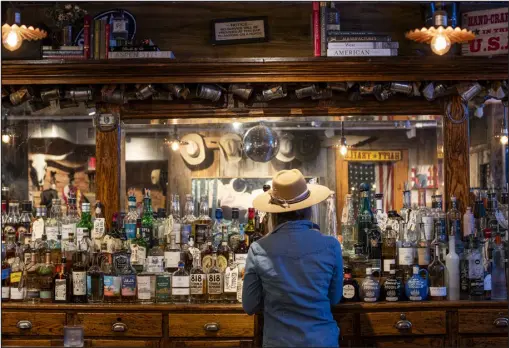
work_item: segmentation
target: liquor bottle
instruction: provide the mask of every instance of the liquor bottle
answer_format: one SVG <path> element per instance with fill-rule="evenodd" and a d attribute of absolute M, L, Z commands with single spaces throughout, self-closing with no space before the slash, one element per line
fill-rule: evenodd
<path fill-rule="evenodd" d="M 420 224 L 422 223 L 424 227 L 425 239 L 428 240 L 432 240 L 434 235 L 434 218 L 431 212 L 426 205 L 426 189 L 422 189 L 418 191 L 419 199 L 419 205 L 416 218 L 416 224 L 415 228 L 417 229 L 421 226 Z"/>
<path fill-rule="evenodd" d="M 502 243 L 500 234 L 497 233 L 495 237 L 495 247 L 493 251 L 493 257 L 491 275 L 491 300 L 507 300 L 507 287 L 506 283 L 505 262 L 505 251 Z"/>
<path fill-rule="evenodd" d="M 435 195 L 436 203 L 436 208 L 433 215 L 434 223 L 435 236 L 435 240 L 439 245 L 439 250 L 445 258 L 448 243 L 447 226 L 447 216 L 442 207 L 442 195 Z"/>
<path fill-rule="evenodd" d="M 248 247 L 250 247 L 252 243 L 253 243 L 260 239 L 264 236 L 262 229 L 262 225 L 260 221 L 260 216 L 255 211 L 254 225 L 255 223 L 255 230 L 254 235 L 251 236 L 247 242 Z"/>
<path fill-rule="evenodd" d="M 130 191 L 128 201 L 128 212 L 125 217 L 123 223 L 124 221 L 124 228 L 127 239 L 130 241 L 136 238 L 136 222 L 139 217 L 138 216 L 136 206 L 136 198 L 133 191 Z"/>
<path fill-rule="evenodd" d="M 325 227 L 322 233 L 325 235 L 330 236 L 334 238 L 339 241 L 341 240 L 338 234 L 337 218 L 336 205 L 336 198 L 335 194 L 331 192 L 326 201 Z"/>
<path fill-rule="evenodd" d="M 480 240 L 480 246 L 484 272 L 484 294 L 485 300 L 489 300 L 491 297 L 491 290 L 492 292 L 491 283 L 492 283 L 491 278 L 492 260 L 492 256 L 495 245 L 495 236 L 497 232 L 492 230 L 489 226 L 484 231 L 483 236 Z M 497 229 L 499 232 L 499 228 L 497 224 Z"/>
<path fill-rule="evenodd" d="M 39 284 L 40 292 L 40 302 L 53 302 L 53 294 L 54 284 L 53 280 L 55 273 L 55 267 L 51 260 L 51 251 L 47 250 L 45 254 L 45 262 L 39 265 L 37 269 L 37 276 Z"/>
<path fill-rule="evenodd" d="M 61 230 L 62 238 L 63 243 L 69 239 L 69 234 L 72 233 L 74 239 L 76 235 L 77 225 L 80 220 L 77 209 L 76 204 L 76 198 L 70 197 L 68 200 L 67 212 L 66 216 L 62 220 Z M 72 260 L 67 257 L 67 263 L 72 262 Z M 54 206 L 55 204 L 51 205 Z"/>
<path fill-rule="evenodd" d="M 408 229 L 408 225 L 403 224 L 400 234 L 400 246 L 398 249 L 398 265 L 399 269 L 403 271 L 405 281 L 410 277 L 413 265 L 415 265 L 416 261 L 415 258 L 417 249 L 416 246 L 416 231 L 412 231 Z"/>
<path fill-rule="evenodd" d="M 92 240 L 97 249 L 99 251 L 102 238 L 105 236 L 106 230 L 106 226 L 104 212 L 104 205 L 100 201 L 96 201 L 94 211 L 95 215 L 91 232 Z"/>
<path fill-rule="evenodd" d="M 25 234 L 25 229 L 18 229 L 19 231 L 18 238 L 19 236 L 18 244 L 21 250 L 25 264 L 28 264 L 30 261 L 32 249 L 32 238 L 31 234 L 28 233 L 28 230 Z M 36 247 L 35 241 L 33 244 L 34 248 Z"/>
<path fill-rule="evenodd" d="M 127 249 L 113 254 L 113 258 L 114 270 L 115 274 L 118 279 L 117 281 L 119 285 L 121 301 L 125 303 L 133 303 L 137 301 L 137 279 L 136 272 L 134 268 L 131 263 L 131 255 Z"/>
<path fill-rule="evenodd" d="M 54 291 L 53 302 L 58 303 L 66 303 L 70 302 L 70 287 L 71 289 L 70 279 L 69 275 L 66 270 L 67 261 L 65 257 L 62 257 L 60 264 L 57 268 L 56 273 L 54 277 Z"/>
<path fill-rule="evenodd" d="M 9 201 L 9 211 L 5 223 L 3 231 L 3 235 L 7 238 L 11 235 L 16 239 L 16 232 L 18 225 L 20 216 L 19 215 L 19 203 L 15 201 L 11 201 L 10 203 Z"/>
<path fill-rule="evenodd" d="M 362 244 L 363 246 L 363 253 L 368 255 L 368 245 L 367 236 L 372 226 L 373 217 L 373 213 L 370 204 L 370 198 L 369 196 L 370 188 L 369 184 L 363 183 L 360 186 L 360 197 L 359 212 L 357 218 L 357 243 Z"/>
<path fill-rule="evenodd" d="M 221 208 L 216 208 L 215 217 L 215 221 L 212 230 L 212 245 L 215 250 L 217 250 L 222 241 L 223 237 L 223 213 Z"/>
<path fill-rule="evenodd" d="M 154 247 L 149 250 L 147 258 L 147 271 L 151 273 L 164 273 L 164 265 L 165 253 L 163 249 L 161 244 L 162 240 L 157 237 L 154 241 Z"/>
<path fill-rule="evenodd" d="M 15 259 L 16 255 L 18 251 L 20 252 L 22 256 L 21 249 L 18 250 L 18 246 L 16 243 L 15 237 L 15 233 L 9 233 L 6 237 L 5 249 L 6 253 L 6 259 L 9 264 L 12 265 Z M 4 246 L 4 243 L 2 243 L 2 246 Z"/>
<path fill-rule="evenodd" d="M 74 231 L 70 230 L 67 234 L 67 239 L 63 241 L 62 246 L 62 252 L 65 258 L 67 263 L 66 268 L 66 272 L 69 273 L 71 272 L 72 265 L 74 261 L 76 252 L 77 252 L 77 245 L 75 244 L 74 237 Z"/>
<path fill-rule="evenodd" d="M 156 280 L 155 302 L 158 303 L 171 303 L 171 274 L 166 272 L 162 272 L 155 275 Z"/>
<path fill-rule="evenodd" d="M 239 281 L 241 281 L 240 277 L 243 273 L 244 271 L 248 253 L 249 248 L 246 243 L 246 234 L 244 229 L 241 225 L 240 234 L 240 238 L 239 243 L 237 247 L 234 251 L 234 260 L 237 265 L 239 269 Z"/>
<path fill-rule="evenodd" d="M 420 223 L 418 230 L 420 234 L 420 238 L 417 245 L 417 262 L 420 268 L 425 268 L 426 270 L 431 262 L 431 254 L 430 250 L 431 246 L 431 240 L 426 239 L 426 235 L 424 225 L 424 223 Z"/>
<path fill-rule="evenodd" d="M 232 219 L 231 223 L 229 227 L 228 240 L 228 246 L 229 246 L 231 250 L 235 250 L 239 242 L 240 238 L 240 230 L 239 213 L 239 209 L 237 208 L 232 208 Z"/>
<path fill-rule="evenodd" d="M 405 285 L 405 293 L 407 298 L 411 301 L 423 301 L 427 300 L 428 294 L 428 272 L 424 269 L 419 269 L 419 266 L 415 265 L 413 267 L 413 274 L 408 280 Z M 424 277 L 421 273 L 425 273 Z"/>
<path fill-rule="evenodd" d="M 385 301 L 392 302 L 402 301 L 404 296 L 404 288 L 402 283 L 400 279 L 396 277 L 396 271 L 393 265 L 389 272 L 389 276 L 386 279 L 382 286 L 382 297 Z"/>
<path fill-rule="evenodd" d="M 469 286 L 469 267 L 468 256 L 470 252 L 470 240 L 474 235 L 472 234 L 467 237 L 467 244 L 466 242 L 463 255 L 459 255 L 460 259 L 460 300 L 468 300 L 470 295 Z"/>
<path fill-rule="evenodd" d="M 10 283 L 10 301 L 16 302 L 20 302 L 24 300 L 26 293 L 26 283 L 23 272 L 24 272 L 25 266 L 20 252 L 17 252 L 13 262 L 11 266 Z"/>
<path fill-rule="evenodd" d="M 342 248 L 343 258 L 348 258 L 352 257 L 355 253 L 355 246 L 354 248 L 356 233 L 356 224 L 354 206 L 353 198 L 351 194 L 347 194 L 345 203 L 342 214 L 341 221 Z"/>
<path fill-rule="evenodd" d="M 75 254 L 75 261 L 74 259 L 71 271 L 72 292 L 71 301 L 74 303 L 87 303 L 87 277 L 86 256 L 87 250 L 81 250 L 80 246 Z"/>
<path fill-rule="evenodd" d="M 176 243 L 180 246 L 181 240 L 181 228 L 182 228 L 181 224 L 182 220 L 180 210 L 180 198 L 178 194 L 175 194 L 172 201 L 172 209 L 171 213 L 173 220 L 172 230 L 171 235 L 174 235 L 176 239 Z"/>
<path fill-rule="evenodd" d="M 23 244 L 29 247 L 31 244 L 31 242 L 36 240 L 34 237 L 32 240 L 32 224 L 34 219 L 32 215 L 32 203 L 29 201 L 24 201 L 22 204 L 22 212 L 19 221 L 17 230 L 17 234 L 20 239 L 24 238 Z"/>
<path fill-rule="evenodd" d="M 479 245 L 479 240 L 475 237 L 470 239 L 469 246 L 469 252 L 467 256 L 468 264 L 469 300 L 484 300 L 484 269 L 482 261 L 482 254 Z"/>
<path fill-rule="evenodd" d="M 131 253 L 131 261 L 133 265 L 137 272 L 141 272 L 144 266 L 147 253 L 148 245 L 146 239 L 142 237 L 141 231 L 142 227 L 142 223 L 139 217 L 136 224 L 136 238 L 131 241 L 130 249 Z"/>
<path fill-rule="evenodd" d="M 363 244 L 357 243 L 356 242 L 355 246 L 355 252 L 354 256 L 349 259 L 349 265 L 352 271 L 353 278 L 362 278 L 368 265 L 368 261 L 367 257 L 363 252 Z"/>
<path fill-rule="evenodd" d="M 119 261 L 117 258 L 119 256 L 116 252 L 114 255 L 110 254 L 105 254 L 105 259 L 102 264 L 104 290 L 103 291 L 103 301 L 106 303 L 117 303 L 122 300 L 121 295 L 121 276 L 117 274 L 116 269 L 117 269 L 114 262 L 116 259 L 119 268 L 125 267 L 125 258 Z M 136 295 L 136 287 L 134 283 L 134 292 Z M 126 300 L 125 302 L 130 302 Z"/>
<path fill-rule="evenodd" d="M 145 240 L 148 248 L 152 248 L 154 243 L 153 226 L 153 215 L 151 203 L 150 190 L 145 189 L 145 194 L 143 208 L 142 224 L 141 231 L 141 235 Z"/>
<path fill-rule="evenodd" d="M 239 271 L 234 261 L 232 252 L 230 253 L 227 266 L 224 273 L 223 278 L 223 301 L 231 303 L 237 303 L 237 290 L 238 284 Z"/>
<path fill-rule="evenodd" d="M 1 229 L 2 239 L 2 243 L 4 243 L 6 237 L 4 234 L 5 225 L 7 220 L 8 215 L 7 212 L 7 202 L 4 200 L 2 200 L 1 203 Z"/>
<path fill-rule="evenodd" d="M 92 264 L 87 272 L 87 299 L 89 303 L 99 303 L 103 302 L 104 298 L 104 276 L 102 270 L 100 266 L 99 253 L 94 251 L 92 258 Z"/>
<path fill-rule="evenodd" d="M 457 233 L 456 231 L 458 227 L 457 223 L 450 224 L 452 229 L 449 235 L 449 252 L 446 257 L 446 279 L 447 295 L 447 299 L 453 301 L 460 300 L 460 258 L 456 251 L 456 244 Z"/>
<path fill-rule="evenodd" d="M 474 217 L 474 221 L 473 232 L 475 233 L 475 237 L 479 238 L 481 233 L 483 232 L 487 225 L 486 216 L 486 211 L 484 203 L 480 192 L 478 192 L 476 196 L 476 199 L 474 205 L 474 209 L 473 213 Z"/>
<path fill-rule="evenodd" d="M 255 209 L 253 208 L 248 208 L 248 221 L 245 227 L 244 228 L 245 238 L 245 242 L 246 246 L 249 246 L 253 237 L 255 233 Z M 343 258 L 344 256 L 344 249 L 343 251 Z"/>
<path fill-rule="evenodd" d="M 26 267 L 25 271 L 26 287 L 26 293 L 25 302 L 36 303 L 40 302 L 40 286 L 38 278 L 37 271 L 39 264 L 36 251 L 32 249 L 30 261 Z"/>
<path fill-rule="evenodd" d="M 146 264 L 142 273 L 137 274 L 137 284 L 138 302 L 143 303 L 151 303 L 155 302 L 155 275 L 151 272 L 149 272 L 147 267 L 148 263 L 146 260 Z"/>
<path fill-rule="evenodd" d="M 223 230 L 223 239 L 221 244 L 217 250 L 217 260 L 216 265 L 221 271 L 223 273 L 227 266 L 228 261 L 227 261 L 231 252 L 231 249 L 228 244 L 228 227 L 224 225 L 222 228 Z"/>
<path fill-rule="evenodd" d="M 201 253 L 199 249 L 195 247 L 194 239 L 190 238 L 188 245 L 185 251 L 181 252 L 181 259 L 185 264 L 185 268 L 188 272 L 192 269 L 194 261 L 195 254 L 197 254 L 201 257 Z"/>
<path fill-rule="evenodd" d="M 195 242 L 198 248 L 209 239 L 211 235 L 212 221 L 209 215 L 208 197 L 202 195 L 200 202 L 200 209 L 198 218 L 195 221 L 195 233 L 196 235 Z"/>
<path fill-rule="evenodd" d="M 183 263 L 182 261 L 178 263 L 178 270 L 173 273 L 172 278 L 172 301 L 175 303 L 188 303 L 190 300 L 190 278 L 189 274 L 185 269 L 184 261 Z"/>
<path fill-rule="evenodd" d="M 186 200 L 184 212 L 184 217 L 182 218 L 181 229 L 181 245 L 186 245 L 189 241 L 189 237 L 194 236 L 195 238 L 195 234 L 193 230 L 193 226 L 196 219 L 194 212 L 194 203 L 190 194 L 186 194 Z"/>
<path fill-rule="evenodd" d="M 434 258 L 432 263 L 428 266 L 428 271 L 430 282 L 430 300 L 446 300 L 447 296 L 446 279 L 446 269 L 445 265 L 441 262 L 440 257 L 440 246 L 437 242 L 435 245 L 434 243 L 435 249 Z"/>
<path fill-rule="evenodd" d="M 365 272 L 366 276 L 361 284 L 360 289 L 360 297 L 363 302 L 375 302 L 379 300 L 380 292 L 380 285 L 378 281 L 373 277 L 372 272 L 372 268 L 368 267 Z"/>
<path fill-rule="evenodd" d="M 159 245 L 163 248 L 164 248 L 165 240 L 167 235 L 166 230 L 166 210 L 162 208 L 158 208 L 157 213 L 157 219 L 154 221 L 156 225 L 157 223 L 157 229 L 154 229 L 155 235 L 158 240 L 159 238 Z"/>
<path fill-rule="evenodd" d="M 467 209 L 464 215 L 463 216 L 463 240 L 468 240 L 469 235 L 473 234 L 474 233 L 475 223 L 474 215 L 473 215 L 471 207 L 467 207 Z"/>
<path fill-rule="evenodd" d="M 2 297 L 2 302 L 6 302 L 9 301 L 10 297 L 10 282 L 11 266 L 7 260 L 6 255 L 6 248 L 4 243 L 2 243 L 2 260 L 1 264 L 2 270 L 1 283 Z"/>
<path fill-rule="evenodd" d="M 217 265 L 217 255 L 213 253 L 212 258 L 212 266 L 207 274 L 207 284 L 208 302 L 219 302 L 222 300 L 223 292 L 223 273 Z"/>
<path fill-rule="evenodd" d="M 387 220 L 387 214 L 384 213 L 383 204 L 383 193 L 376 193 L 375 196 L 375 220 L 379 223 L 380 223 Z"/>
<path fill-rule="evenodd" d="M 382 238 L 380 230 L 376 219 L 375 219 L 370 230 L 367 235 L 368 243 L 368 261 L 371 265 L 372 270 L 373 272 L 377 271 L 381 273 L 382 267 Z"/>
<path fill-rule="evenodd" d="M 352 278 L 352 273 L 350 267 L 344 267 L 343 291 L 341 302 L 345 303 L 350 302 L 359 302 L 359 286 L 356 280 Z"/>
<path fill-rule="evenodd" d="M 447 219 L 448 233 L 449 237 L 455 233 L 455 243 L 456 254 L 459 255 L 463 253 L 464 246 L 462 240 L 463 235 L 462 231 L 461 214 L 458 208 L 457 198 L 453 195 L 451 198 L 451 208 L 447 214 Z"/>
<path fill-rule="evenodd" d="M 405 182 L 405 190 L 403 193 L 403 206 L 401 210 L 400 211 L 401 218 L 402 218 L 404 223 L 408 224 L 409 222 L 412 209 L 411 204 L 411 191 L 407 189 L 406 188 L 407 184 Z"/>
<path fill-rule="evenodd" d="M 90 203 L 88 203 L 84 202 L 83 204 L 82 202 L 82 212 L 80 221 L 77 223 L 76 228 L 76 238 L 78 243 L 80 242 L 83 237 L 83 233 L 86 228 L 90 234 L 90 232 L 93 228 L 93 225 L 91 216 L 90 211 Z"/>
<path fill-rule="evenodd" d="M 164 254 L 165 266 L 165 270 L 170 273 L 173 273 L 178 270 L 178 266 L 181 261 L 181 250 L 178 244 L 176 244 L 176 235 L 170 235 L 170 244 L 167 245 Z"/>
<path fill-rule="evenodd" d="M 208 272 L 212 266 L 212 256 L 215 252 L 215 251 L 212 245 L 212 241 L 207 241 L 207 243 L 202 247 L 201 252 L 201 264 L 203 269 L 205 273 L 209 273 Z"/>
<path fill-rule="evenodd" d="M 40 207 L 36 207 L 36 216 L 34 222 L 33 220 L 32 229 L 32 235 L 35 241 L 36 240 L 40 238 L 41 238 L 45 231 L 46 211 L 46 207 L 44 206 L 38 206 Z M 44 213 L 43 215 L 43 211 L 44 209 Z"/>
<path fill-rule="evenodd" d="M 201 262 L 200 255 L 194 254 L 193 267 L 190 272 L 190 291 L 191 301 L 194 303 L 203 303 L 207 301 L 207 275 L 203 270 L 201 266 Z"/>
<path fill-rule="evenodd" d="M 492 232 L 498 231 L 496 230 L 500 227 L 498 227 L 498 220 L 496 216 L 496 214 L 498 210 L 498 202 L 496 192 L 489 192 L 488 194 L 486 210 L 486 228 L 490 228 Z"/>
<path fill-rule="evenodd" d="M 91 263 L 91 255 L 93 251 L 94 253 L 94 246 L 92 241 L 90 238 L 89 230 L 86 228 L 82 228 L 82 238 L 78 245 L 78 249 L 84 251 L 85 258 L 84 259 L 85 265 L 88 269 Z"/>

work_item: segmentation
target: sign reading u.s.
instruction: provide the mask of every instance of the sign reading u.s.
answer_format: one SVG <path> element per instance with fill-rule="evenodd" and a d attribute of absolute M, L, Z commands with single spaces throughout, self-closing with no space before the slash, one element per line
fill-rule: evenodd
<path fill-rule="evenodd" d="M 400 161 L 402 158 L 401 151 L 395 151 L 373 150 L 368 151 L 364 150 L 348 150 L 346 157 L 345 155 L 345 160 L 350 161 L 376 162 L 382 162 L 386 161 L 387 162 Z"/>
<path fill-rule="evenodd" d="M 462 55 L 487 55 L 508 54 L 508 7 L 504 8 L 467 12 L 462 15 L 462 27 L 470 30 L 476 35 L 475 39 L 466 44 L 462 44 Z"/>

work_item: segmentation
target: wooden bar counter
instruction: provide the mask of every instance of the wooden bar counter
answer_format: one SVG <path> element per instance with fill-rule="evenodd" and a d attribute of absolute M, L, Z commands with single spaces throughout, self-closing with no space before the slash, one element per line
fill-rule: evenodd
<path fill-rule="evenodd" d="M 63 346 L 63 325 L 80 325 L 84 327 L 86 347 L 255 347 L 261 346 L 263 322 L 263 316 L 249 316 L 244 313 L 240 304 L 155 304 L 151 305 L 129 304 L 29 304 L 12 302 L 2 304 L 2 347 L 52 346 Z M 487 301 L 478 302 L 468 301 L 427 301 L 429 302 L 369 303 L 340 304 L 334 307 L 334 316 L 341 330 L 340 346 L 345 347 L 373 346 L 378 347 L 463 347 L 468 346 L 483 347 L 508 346 L 507 334 L 509 317 L 507 302 Z"/>

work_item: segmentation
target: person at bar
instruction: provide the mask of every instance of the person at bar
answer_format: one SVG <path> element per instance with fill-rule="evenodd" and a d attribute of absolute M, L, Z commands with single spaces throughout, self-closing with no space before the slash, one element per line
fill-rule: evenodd
<path fill-rule="evenodd" d="M 271 213 L 275 228 L 270 234 L 253 243 L 249 250 L 245 270 L 242 299 L 242 304 L 246 313 L 250 315 L 264 311 L 263 347 L 338 347 L 339 331 L 337 324 L 332 315 L 331 307 L 340 301 L 342 294 L 343 271 L 341 246 L 335 238 L 321 234 L 317 225 L 311 222 L 311 207 L 327 199 L 331 192 L 326 186 L 307 184 L 300 170 L 282 170 L 274 175 L 272 189 L 256 197 L 253 204 L 256 209 Z"/>

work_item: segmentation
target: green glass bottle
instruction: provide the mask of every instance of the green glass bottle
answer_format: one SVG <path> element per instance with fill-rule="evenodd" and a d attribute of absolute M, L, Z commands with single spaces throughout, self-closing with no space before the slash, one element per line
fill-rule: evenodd
<path fill-rule="evenodd" d="M 150 190 L 146 189 L 145 192 L 143 211 L 142 220 L 141 235 L 145 240 L 149 248 L 153 248 L 153 213 L 151 203 Z"/>
<path fill-rule="evenodd" d="M 373 217 L 373 213 L 371 208 L 370 195 L 370 185 L 366 183 L 362 183 L 360 186 L 360 194 L 359 211 L 357 219 L 357 240 L 359 244 L 362 244 L 363 254 L 366 255 L 368 251 L 368 247 L 367 236 L 372 227 Z"/>
<path fill-rule="evenodd" d="M 86 229 L 91 232 L 93 228 L 92 217 L 91 219 L 90 208 L 90 203 L 82 203 L 82 213 L 81 218 L 77 225 L 76 224 L 77 232 L 77 243 L 79 243 L 83 237 L 83 231 Z"/>
<path fill-rule="evenodd" d="M 137 272 L 142 272 L 144 267 L 148 249 L 148 245 L 146 240 L 141 233 L 142 223 L 141 219 L 137 219 L 136 228 L 136 238 L 132 240 L 130 245 L 131 257 L 131 263 Z"/>

